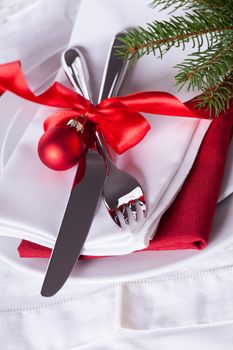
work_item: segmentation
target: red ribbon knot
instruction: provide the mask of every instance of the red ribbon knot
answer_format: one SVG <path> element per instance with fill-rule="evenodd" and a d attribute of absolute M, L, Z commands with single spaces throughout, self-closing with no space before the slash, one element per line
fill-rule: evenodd
<path fill-rule="evenodd" d="M 87 108 L 86 112 L 83 115 L 89 120 L 95 123 L 98 123 L 98 118 L 96 118 L 96 117 L 98 113 L 98 106 L 95 106 L 91 104 L 91 106 Z"/>

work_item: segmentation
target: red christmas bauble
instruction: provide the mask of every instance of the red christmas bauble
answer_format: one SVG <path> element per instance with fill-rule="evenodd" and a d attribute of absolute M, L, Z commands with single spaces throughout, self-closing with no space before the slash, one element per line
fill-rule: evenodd
<path fill-rule="evenodd" d="M 78 134 L 75 130 L 68 126 L 57 126 L 47 130 L 42 136 L 39 141 L 38 146 L 38 153 L 41 160 L 46 166 L 54 170 L 66 170 L 76 165 L 79 160 L 81 156 L 82 150 L 82 144 L 80 138 Z"/>

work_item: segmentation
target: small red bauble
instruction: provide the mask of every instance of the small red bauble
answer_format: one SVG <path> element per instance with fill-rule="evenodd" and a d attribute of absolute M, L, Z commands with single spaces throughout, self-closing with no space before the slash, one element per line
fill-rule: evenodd
<path fill-rule="evenodd" d="M 39 141 L 38 146 L 38 153 L 41 160 L 46 166 L 54 170 L 66 170 L 76 165 L 80 158 L 82 153 L 82 144 L 79 135 L 76 130 L 68 126 L 57 126 L 47 130 L 42 136 Z"/>

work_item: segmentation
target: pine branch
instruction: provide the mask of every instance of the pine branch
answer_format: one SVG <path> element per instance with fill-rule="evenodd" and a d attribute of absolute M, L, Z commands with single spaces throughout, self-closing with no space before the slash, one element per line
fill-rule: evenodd
<path fill-rule="evenodd" d="M 233 42 L 223 44 L 219 43 L 214 46 L 210 49 L 202 52 L 196 52 L 191 54 L 188 59 L 185 59 L 183 63 L 175 65 L 180 70 L 176 76 L 176 83 L 181 88 L 187 83 L 187 90 L 203 89 L 204 86 L 207 89 L 212 86 L 221 84 L 227 76 L 233 72 Z"/>
<path fill-rule="evenodd" d="M 217 115 L 222 111 L 229 107 L 231 99 L 233 98 L 233 7 L 233 0 L 152 0 L 151 7 L 159 6 L 163 9 L 171 8 L 172 12 L 179 8 L 191 9 L 192 13 L 186 13 L 182 16 L 171 16 L 170 21 L 155 21 L 147 25 L 145 28 L 141 27 L 129 32 L 122 40 L 123 45 L 118 48 L 118 54 L 123 57 L 127 56 L 133 62 L 143 56 L 151 53 L 160 58 L 173 47 L 181 47 L 184 51 L 187 44 L 191 42 L 192 46 L 195 51 L 186 59 L 181 63 L 176 66 L 178 73 L 176 76 L 176 84 L 182 87 L 186 85 L 188 89 L 197 89 L 203 92 L 202 96 L 198 98 L 198 106 L 202 108 L 209 108 L 211 115 Z"/>
<path fill-rule="evenodd" d="M 205 108 L 205 109 L 210 111 L 210 117 L 214 116 L 213 115 L 217 116 L 222 112 L 227 110 L 230 106 L 230 104 L 233 98 L 233 73 L 232 73 L 220 84 L 212 87 L 206 90 L 203 90 L 203 93 L 196 99 L 197 105 L 197 107 L 201 108 Z"/>
<path fill-rule="evenodd" d="M 131 31 L 123 38 L 120 40 L 124 43 L 118 50 L 119 55 L 131 58 L 139 58 L 146 54 L 153 53 L 155 56 L 159 51 L 159 57 L 163 57 L 164 54 L 174 46 L 178 47 L 182 45 L 183 49 L 185 49 L 187 43 L 192 42 L 194 48 L 201 49 L 204 43 L 207 43 L 208 47 L 212 47 L 215 42 L 223 40 L 223 41 L 230 36 L 233 40 L 233 26 L 232 19 L 223 14 L 219 15 L 218 11 L 213 12 L 207 16 L 195 11 L 194 14 L 187 14 L 183 17 L 181 16 L 172 16 L 169 22 L 165 21 L 161 22 L 155 21 L 151 24 L 147 24 L 146 28 L 139 27 L 135 30 Z"/>

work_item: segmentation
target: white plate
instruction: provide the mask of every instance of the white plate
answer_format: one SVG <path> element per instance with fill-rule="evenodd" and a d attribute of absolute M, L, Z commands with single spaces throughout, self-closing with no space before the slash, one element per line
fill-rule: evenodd
<path fill-rule="evenodd" d="M 87 282 L 109 282 L 126 281 L 153 276 L 170 271 L 179 267 L 184 267 L 186 263 L 192 261 L 194 262 L 204 257 L 229 244 L 233 241 L 232 229 L 233 225 L 233 194 L 218 205 L 210 241 L 207 247 L 201 251 L 186 250 L 168 251 L 156 251 L 142 252 L 118 257 L 94 259 L 82 261 L 79 261 L 72 275 L 73 283 L 82 281 Z M 13 238 L 0 237 L 0 241 L 1 251 L 0 256 L 7 262 L 16 267 L 35 274 L 44 275 L 49 260 L 45 259 L 19 258 L 16 250 L 21 240 Z"/>
<path fill-rule="evenodd" d="M 102 281 L 106 282 L 115 281 L 123 281 L 152 276 L 169 271 L 175 268 L 183 266 L 191 260 L 195 261 L 212 253 L 219 248 L 227 245 L 233 241 L 232 229 L 233 225 L 233 218 L 232 214 L 233 204 L 233 196 L 231 195 L 218 205 L 216 213 L 210 241 L 208 247 L 201 251 L 188 250 L 166 251 L 155 251 L 143 252 L 117 257 L 79 261 L 77 267 L 72 275 L 73 283 L 81 281 L 89 282 Z M 31 105 L 31 109 L 25 108 L 21 100 L 10 94 L 6 93 L 0 100 L 1 113 L 4 114 L 4 118 L 0 118 L 1 125 L 0 138 L 0 150 L 1 168 L 3 169 L 13 151 L 16 146 L 19 139 L 39 106 Z M 17 248 L 21 241 L 16 238 L 12 238 L 0 237 L 0 258 L 16 267 L 35 274 L 44 275 L 48 261 L 47 259 L 19 258 Z M 227 174 L 225 174 L 224 187 L 221 195 L 221 199 L 230 194 L 233 183 L 232 169 L 233 145 L 232 141 L 229 158 Z M 29 76 L 36 77 L 36 72 L 41 69 L 37 67 Z M 60 55 L 59 51 L 56 55 Z"/>

